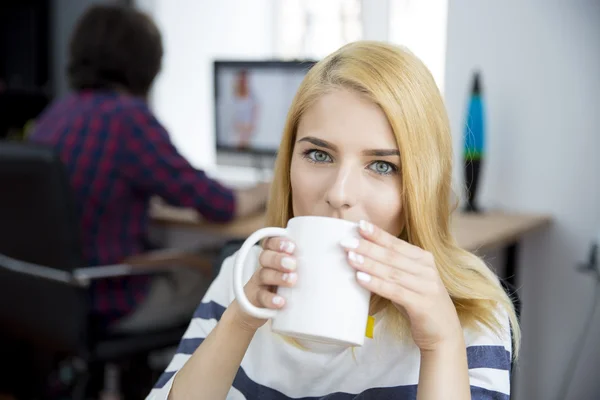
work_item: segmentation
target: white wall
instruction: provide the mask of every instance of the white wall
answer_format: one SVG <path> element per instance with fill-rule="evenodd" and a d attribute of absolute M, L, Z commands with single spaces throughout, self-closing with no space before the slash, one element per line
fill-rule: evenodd
<path fill-rule="evenodd" d="M 390 0 L 362 0 L 361 5 L 361 15 L 364 40 L 374 40 L 387 41 L 389 38 L 389 26 L 390 4 Z"/>
<path fill-rule="evenodd" d="M 389 15 L 389 40 L 393 43 L 404 45 L 420 58 L 429 69 L 442 93 L 444 89 L 446 46 L 448 0 L 390 0 Z"/>
<path fill-rule="evenodd" d="M 278 8 L 283 0 L 229 0 L 209 1 L 187 0 L 135 0 L 135 5 L 153 17 L 162 32 L 165 50 L 162 71 L 156 81 L 152 95 L 152 106 L 158 117 L 168 130 L 174 143 L 186 158 L 196 167 L 208 169 L 210 173 L 215 167 L 212 63 L 215 58 L 248 59 L 266 59 L 274 57 L 276 42 L 273 35 L 276 30 Z M 365 39 L 385 40 L 387 36 L 387 25 L 379 21 L 389 13 L 388 0 L 370 0 L 363 2 L 363 26 Z"/>
<path fill-rule="evenodd" d="M 520 259 L 523 309 L 523 352 L 516 386 L 518 399 L 555 399 L 569 359 L 591 303 L 594 283 L 591 277 L 578 274 L 574 269 L 576 263 L 584 259 L 590 242 L 600 227 L 600 2 L 593 0 L 562 1 L 558 0 L 507 0 L 494 2 L 463 0 L 449 0 L 445 95 L 455 138 L 456 159 L 460 160 L 462 127 L 471 70 L 481 66 L 487 104 L 489 136 L 489 152 L 484 171 L 481 201 L 483 206 L 525 211 L 551 213 L 556 218 L 554 227 L 547 232 L 532 235 L 525 240 Z M 600 315 L 596 315 L 592 331 L 568 399 L 600 399 Z M 460 168 L 456 169 L 456 181 L 461 182 Z"/>
<path fill-rule="evenodd" d="M 187 0 L 136 0 L 138 6 L 152 15 L 162 32 L 165 50 L 162 70 L 155 84 L 152 96 L 152 105 L 158 117 L 168 130 L 174 143 L 185 157 L 196 167 L 212 169 L 215 164 L 212 62 L 215 58 L 247 59 L 272 57 L 273 40 L 271 36 L 273 20 L 271 16 L 271 0 L 229 0 L 209 1 Z"/>
<path fill-rule="evenodd" d="M 51 55 L 53 90 L 57 97 L 65 95 L 69 89 L 66 74 L 70 36 L 77 20 L 86 9 L 90 6 L 97 3 L 107 2 L 107 0 L 51 0 L 51 15 L 52 33 L 51 44 L 52 42 Z"/>

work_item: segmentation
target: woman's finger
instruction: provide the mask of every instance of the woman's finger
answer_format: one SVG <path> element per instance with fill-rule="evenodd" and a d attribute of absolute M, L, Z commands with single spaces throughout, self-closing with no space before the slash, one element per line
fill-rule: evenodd
<path fill-rule="evenodd" d="M 341 244 L 346 250 L 349 257 L 351 252 L 355 253 L 355 257 L 360 255 L 364 258 L 369 258 L 376 261 L 381 264 L 391 267 L 395 269 L 400 269 L 407 273 L 415 275 L 420 275 L 425 267 L 411 258 L 405 255 L 383 247 L 377 244 L 364 239 L 350 238 L 352 239 L 343 240 Z M 377 275 L 383 278 L 386 276 L 383 272 L 378 272 Z"/>
<path fill-rule="evenodd" d="M 279 309 L 285 305 L 285 299 L 281 296 L 275 293 L 273 293 L 267 290 L 260 290 L 258 293 L 258 300 L 262 307 L 273 309 Z"/>
<path fill-rule="evenodd" d="M 419 276 L 408 272 L 405 270 L 388 266 L 372 259 L 350 251 L 348 254 L 348 260 L 351 266 L 357 270 L 367 274 L 372 277 L 376 277 L 392 284 L 396 284 L 404 288 L 414 292 L 419 293 L 427 286 L 427 282 Z"/>
<path fill-rule="evenodd" d="M 361 220 L 359 223 L 359 231 L 361 235 L 370 241 L 379 245 L 384 248 L 390 249 L 394 251 L 402 254 L 410 258 L 421 259 L 426 251 L 419 247 L 409 243 L 392 235 L 386 231 L 367 221 Z"/>
<path fill-rule="evenodd" d="M 281 252 L 289 254 L 293 254 L 294 250 L 295 250 L 295 246 L 294 242 L 287 238 L 279 237 L 272 237 L 265 240 L 263 244 L 263 248 L 267 250 L 273 250 L 271 251 Z"/>
<path fill-rule="evenodd" d="M 259 280 L 261 286 L 281 286 L 290 287 L 294 286 L 297 280 L 297 276 L 296 272 L 282 272 L 269 268 L 261 268 L 259 272 Z"/>
<path fill-rule="evenodd" d="M 390 282 L 376 276 L 373 276 L 363 271 L 357 271 L 356 276 L 357 282 L 371 292 L 389 300 L 403 307 L 408 311 L 413 309 L 414 305 L 417 303 L 417 299 L 421 296 L 417 293 L 394 282 Z"/>
<path fill-rule="evenodd" d="M 261 266 L 265 268 L 269 268 L 284 272 L 290 272 L 296 270 L 296 259 L 292 256 L 286 253 L 283 253 L 271 250 L 263 250 L 259 257 L 259 262 Z"/>

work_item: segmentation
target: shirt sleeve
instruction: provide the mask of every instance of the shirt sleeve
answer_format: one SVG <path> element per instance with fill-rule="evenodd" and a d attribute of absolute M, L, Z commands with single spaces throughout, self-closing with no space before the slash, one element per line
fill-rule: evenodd
<path fill-rule="evenodd" d="M 180 342 L 174 357 L 145 400 L 167 400 L 176 374 L 185 364 L 196 350 L 215 327 L 226 309 L 235 297 L 233 289 L 233 272 L 234 254 L 223 261 L 218 277 L 213 281 L 201 303 L 196 310 L 187 330 Z M 247 259 L 248 262 L 244 269 L 243 282 L 248 282 L 258 264 L 258 257 L 261 250 L 259 246 L 254 246 Z"/>
<path fill-rule="evenodd" d="M 121 120 L 122 143 L 124 148 L 122 164 L 122 172 L 134 188 L 147 194 L 159 196 L 172 205 L 184 207 L 195 208 L 205 219 L 217 222 L 224 222 L 233 219 L 235 208 L 235 199 L 233 191 L 210 178 L 202 171 L 196 169 L 177 151 L 165 129 L 146 107 L 129 108 Z"/>
<path fill-rule="evenodd" d="M 471 392 L 471 399 L 476 400 L 509 400 L 511 387 L 510 380 L 512 353 L 512 340 L 509 320 L 506 313 L 497 313 L 498 320 L 502 322 L 502 331 L 498 334 L 483 326 L 477 331 L 466 331 L 465 335 Z"/>

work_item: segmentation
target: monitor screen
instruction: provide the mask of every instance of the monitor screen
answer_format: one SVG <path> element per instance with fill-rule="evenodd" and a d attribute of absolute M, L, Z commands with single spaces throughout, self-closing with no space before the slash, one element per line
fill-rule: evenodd
<path fill-rule="evenodd" d="M 275 154 L 278 149 L 288 110 L 299 86 L 309 69 L 314 65 L 314 61 L 215 61 L 214 66 L 216 141 L 218 150 L 268 154 Z"/>

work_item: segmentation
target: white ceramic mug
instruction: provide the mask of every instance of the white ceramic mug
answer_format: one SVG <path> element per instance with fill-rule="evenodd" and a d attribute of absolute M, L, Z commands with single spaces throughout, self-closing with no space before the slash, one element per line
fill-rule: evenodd
<path fill-rule="evenodd" d="M 369 310 L 370 292 L 357 283 L 355 271 L 348 263 L 346 253 L 340 244 L 341 240 L 348 237 L 359 237 L 356 223 L 334 218 L 311 216 L 303 216 L 290 219 L 286 228 L 263 228 L 250 235 L 244 243 L 236 256 L 233 275 L 235 296 L 243 310 L 257 318 L 272 319 L 272 331 L 291 337 L 324 343 L 353 346 L 361 346 L 364 341 Z M 259 241 L 268 237 L 285 237 L 291 239 L 296 246 L 293 256 L 297 259 L 297 281 L 293 288 L 279 287 L 277 292 L 287 300 L 285 306 L 278 310 L 255 307 L 245 295 L 243 278 L 246 259 L 252 247 Z"/>

